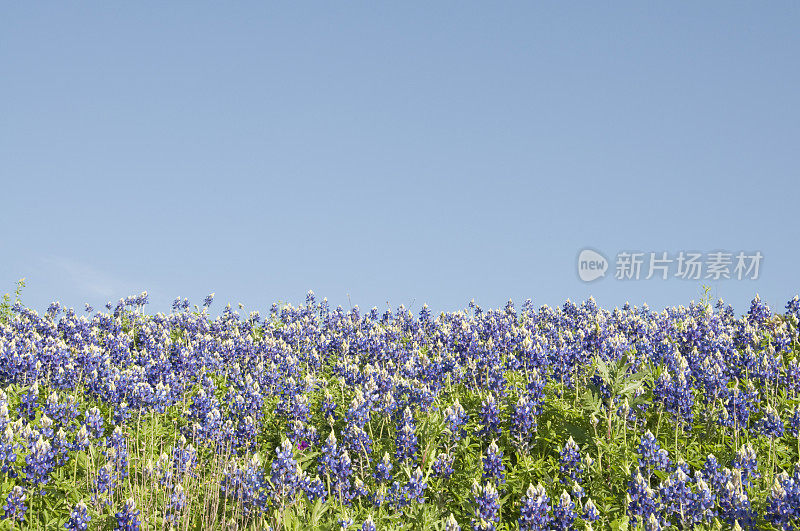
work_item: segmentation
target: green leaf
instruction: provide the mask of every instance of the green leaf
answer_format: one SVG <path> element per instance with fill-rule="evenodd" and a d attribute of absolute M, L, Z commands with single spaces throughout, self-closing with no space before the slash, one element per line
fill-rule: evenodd
<path fill-rule="evenodd" d="M 629 527 L 629 523 L 630 521 L 628 516 L 623 516 L 611 522 L 610 522 L 609 526 L 611 530 L 618 531 L 627 531 Z"/>

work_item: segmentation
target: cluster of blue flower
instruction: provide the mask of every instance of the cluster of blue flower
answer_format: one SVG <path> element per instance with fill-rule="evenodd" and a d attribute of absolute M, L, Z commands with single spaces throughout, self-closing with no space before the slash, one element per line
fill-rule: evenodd
<path fill-rule="evenodd" d="M 19 523 L 30 517 L 35 501 L 54 494 L 53 477 L 86 478 L 88 489 L 61 519 L 67 529 L 86 529 L 94 516 L 114 517 L 118 529 L 133 530 L 157 513 L 163 524 L 189 522 L 196 490 L 186 486 L 213 468 L 203 451 L 219 460 L 220 474 L 208 474 L 203 484 L 227 501 L 214 506 L 223 520 L 266 521 L 301 504 L 327 503 L 344 529 L 359 515 L 362 530 L 373 530 L 384 519 L 434 504 L 445 529 L 495 530 L 501 521 L 514 521 L 523 530 L 590 528 L 625 516 L 647 529 L 723 522 L 746 529 L 766 524 L 790 530 L 800 519 L 800 467 L 781 472 L 775 450 L 760 457 L 757 448 L 779 448 L 794 463 L 800 456 L 800 364 L 797 359 L 800 300 L 796 297 L 778 314 L 757 297 L 742 318 L 721 301 L 653 311 L 645 306 L 603 310 L 592 300 L 536 309 L 528 300 L 519 312 L 511 302 L 499 310 L 485 310 L 472 302 L 467 310 L 435 316 L 425 306 L 416 318 L 406 308 L 386 312 L 334 309 L 310 293 L 300 307 L 273 305 L 266 318 L 255 312 L 244 315 L 228 306 L 216 318 L 209 315 L 213 295 L 193 309 L 187 299 L 176 299 L 171 314 L 146 315 L 147 294 L 126 298 L 98 313 L 87 306 L 85 316 L 54 302 L 43 315 L 17 304 L 0 333 L 0 468 L 13 487 L 6 491 L 2 517 Z M 663 421 L 675 441 L 700 428 L 715 430 L 731 449 L 723 469 L 714 455 L 691 466 L 666 450 L 653 434 Z M 638 462 L 618 478 L 595 479 L 605 472 L 595 458 L 617 441 L 611 424 L 634 429 Z M 147 415 L 167 418 L 178 434 L 172 441 L 160 441 L 158 462 L 132 462 L 130 447 Z M 558 420 L 558 411 L 577 407 L 589 385 L 599 390 L 602 405 L 574 421 L 586 427 L 582 435 L 553 430 L 541 438 L 540 423 Z M 626 396 L 616 396 L 612 379 L 596 369 L 597 361 L 626 363 L 625 375 L 652 374 Z M 165 494 L 158 510 L 140 513 L 132 479 L 158 484 Z M 618 479 L 626 498 L 616 507 L 600 489 Z M 530 468 L 533 458 L 552 465 L 548 470 Z M 608 433 L 597 434 L 598 414 Z"/>

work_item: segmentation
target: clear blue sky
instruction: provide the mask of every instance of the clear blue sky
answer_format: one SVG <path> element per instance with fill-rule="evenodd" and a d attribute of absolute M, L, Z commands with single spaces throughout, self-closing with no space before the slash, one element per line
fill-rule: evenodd
<path fill-rule="evenodd" d="M 285 3 L 142 2 L 138 3 L 5 2 L 0 9 L 0 168 L 2 225 L 0 229 L 0 293 L 11 290 L 17 277 L 28 278 L 23 301 L 41 310 L 53 299 L 77 308 L 149 290 L 154 311 L 166 309 L 177 294 L 199 303 L 208 292 L 217 292 L 216 304 L 241 302 L 263 312 L 275 299 L 301 303 L 308 288 L 335 304 L 369 306 L 429 304 L 436 311 L 462 308 L 473 298 L 485 307 L 526 299 L 552 305 L 593 296 L 604 306 L 646 302 L 657 308 L 698 299 L 703 281 L 618 281 L 611 275 L 587 285 L 578 279 L 575 258 L 584 246 L 602 251 L 612 262 L 617 251 L 758 250 L 764 255 L 759 280 L 705 282 L 742 312 L 757 291 L 770 303 L 781 305 L 800 290 L 797 207 L 800 173 L 800 4 L 793 2 L 745 3 L 563 3 L 409 2 Z"/>

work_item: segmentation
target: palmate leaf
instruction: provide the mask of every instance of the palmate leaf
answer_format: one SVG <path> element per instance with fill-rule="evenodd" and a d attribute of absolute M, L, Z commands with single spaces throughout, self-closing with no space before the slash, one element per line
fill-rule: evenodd
<path fill-rule="evenodd" d="M 608 364 L 599 356 L 595 356 L 595 367 L 603 381 L 608 382 L 611 380 L 610 372 Z"/>
<path fill-rule="evenodd" d="M 628 531 L 629 525 L 630 520 L 628 516 L 623 516 L 609 523 L 609 528 L 614 531 Z"/>
<path fill-rule="evenodd" d="M 603 403 L 602 398 L 596 387 L 592 386 L 588 386 L 581 399 L 580 404 L 584 412 L 594 413 L 597 414 L 601 411 Z"/>
<path fill-rule="evenodd" d="M 285 529 L 290 530 L 300 530 L 304 528 L 301 521 L 295 513 L 295 510 L 292 508 L 287 508 L 284 514 L 283 522 Z"/>
<path fill-rule="evenodd" d="M 321 499 L 317 499 L 314 504 L 311 511 L 311 524 L 316 527 L 320 521 L 327 510 L 329 506 L 327 504 L 323 504 Z"/>
<path fill-rule="evenodd" d="M 648 404 L 652 402 L 652 391 L 647 390 L 642 393 L 629 399 L 629 404 L 631 408 L 639 406 Z"/>
<path fill-rule="evenodd" d="M 615 394 L 620 397 L 630 398 L 634 395 L 636 391 L 642 388 L 642 384 L 641 380 L 628 380 Z"/>

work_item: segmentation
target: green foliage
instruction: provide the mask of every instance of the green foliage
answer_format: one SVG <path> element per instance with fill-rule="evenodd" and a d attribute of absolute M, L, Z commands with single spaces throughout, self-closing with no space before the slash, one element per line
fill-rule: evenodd
<path fill-rule="evenodd" d="M 722 410 L 723 404 L 694 401 L 694 423 L 686 429 L 672 421 L 652 396 L 656 381 L 667 368 L 646 362 L 632 351 L 612 361 L 597 355 L 573 374 L 571 382 L 548 380 L 532 446 L 518 451 L 508 433 L 514 406 L 529 380 L 523 369 L 505 371 L 505 393 L 496 398 L 504 429 L 495 442 L 502 449 L 506 476 L 500 488 L 501 531 L 515 529 L 522 496 L 530 484 L 542 484 L 553 501 L 561 491 L 571 489 L 560 470 L 559 453 L 570 438 L 578 445 L 583 465 L 583 487 L 602 513 L 594 529 L 631 530 L 641 527 L 626 515 L 628 482 L 637 465 L 637 446 L 645 429 L 651 431 L 673 461 L 683 460 L 694 469 L 699 469 L 711 452 L 727 467 L 738 448 L 750 443 L 758 454 L 760 475 L 749 491 L 754 508 L 763 509 L 776 472 L 792 469 L 800 455 L 792 437 L 770 440 L 746 430 L 729 430 L 712 421 Z M 239 452 L 194 439 L 199 463 L 185 483 L 187 506 L 178 525 L 166 521 L 164 510 L 171 492 L 152 477 L 152 469 L 192 428 L 186 412 L 202 393 L 200 383 L 188 388 L 179 401 L 162 412 L 135 413 L 124 425 L 130 452 L 128 477 L 111 498 L 116 509 L 127 496 L 135 498 L 149 529 L 173 527 L 183 529 L 283 529 L 339 529 L 338 520 L 347 515 L 358 526 L 370 514 L 379 529 L 442 529 L 451 512 L 465 530 L 473 515 L 471 492 L 473 481 L 482 481 L 483 459 L 491 440 L 478 436 L 479 410 L 488 392 L 448 380 L 429 409 L 415 416 L 419 452 L 415 464 L 396 465 L 392 472 L 401 484 L 411 478 L 418 465 L 428 486 L 426 502 L 398 509 L 376 508 L 370 499 L 357 499 L 347 508 L 331 500 L 310 502 L 301 498 L 257 516 L 244 514 L 241 504 L 220 494 L 226 467 L 243 465 L 256 454 L 266 472 L 290 426 L 284 415 L 276 413 L 280 390 L 268 395 L 263 404 L 255 447 Z M 31 494 L 27 528 L 63 529 L 71 508 L 81 499 L 90 505 L 91 529 L 114 529 L 113 509 L 92 500 L 98 469 L 105 462 L 100 445 L 81 451 L 37 494 Z M 322 441 L 332 432 L 340 437 L 346 426 L 344 416 L 357 391 L 344 383 L 336 369 L 342 358 L 330 354 L 305 393 L 311 413 L 311 422 Z M 364 427 L 373 442 L 371 457 L 352 455 L 353 468 L 373 493 L 377 486 L 372 475 L 376 461 L 385 453 L 394 454 L 397 420 L 376 412 Z M 226 399 L 234 381 L 231 366 L 215 373 L 200 366 L 192 381 L 211 380 L 224 417 L 234 408 Z M 70 392 L 82 414 L 96 406 L 107 421 L 114 417 L 114 409 L 78 382 Z M 455 441 L 447 427 L 443 411 L 457 399 L 469 414 L 465 438 Z M 784 388 L 760 389 L 784 419 L 799 401 L 789 396 Z M 132 312 L 119 319 L 134 351 L 142 347 L 136 332 L 147 326 L 143 317 Z M 300 468 L 314 475 L 320 453 L 318 446 L 294 452 Z M 454 458 L 452 478 L 436 478 L 432 466 L 439 452 L 449 452 Z M 249 331 L 253 343 L 270 340 L 269 328 L 288 326 L 277 318 Z M 338 420 L 329 423 L 322 417 L 321 406 L 326 390 L 336 398 Z M 26 388 L 15 384 L 5 386 L 9 411 L 17 411 Z M 181 347 L 189 346 L 189 331 L 176 327 L 163 336 Z M 5 496 L 18 481 L 3 474 L 0 493 Z M 11 317 L 11 297 L 7 295 L 0 312 L 6 323 Z M 53 390 L 43 381 L 39 388 L 39 403 L 43 403 Z M 760 385 L 745 373 L 738 385 Z M 414 351 L 420 357 L 433 355 L 427 345 Z M 15 465 L 22 468 L 28 455 L 20 451 Z M 797 356 L 797 345 L 784 358 L 785 364 Z M 657 470 L 654 480 L 664 481 L 668 474 Z M 35 426 L 42 421 L 41 411 L 29 422 Z M 15 298 L 18 302 L 24 281 L 19 282 Z M 771 529 L 763 519 L 758 522 L 760 529 Z M 0 529 L 10 529 L 8 522 L 1 522 Z M 406 346 L 414 339 L 402 338 Z"/>
<path fill-rule="evenodd" d="M 0 323 L 8 323 L 12 318 L 12 309 L 15 304 L 21 303 L 21 294 L 22 290 L 25 286 L 25 277 L 17 281 L 16 287 L 14 293 L 14 302 L 12 303 L 10 293 L 5 293 L 0 301 Z"/>

